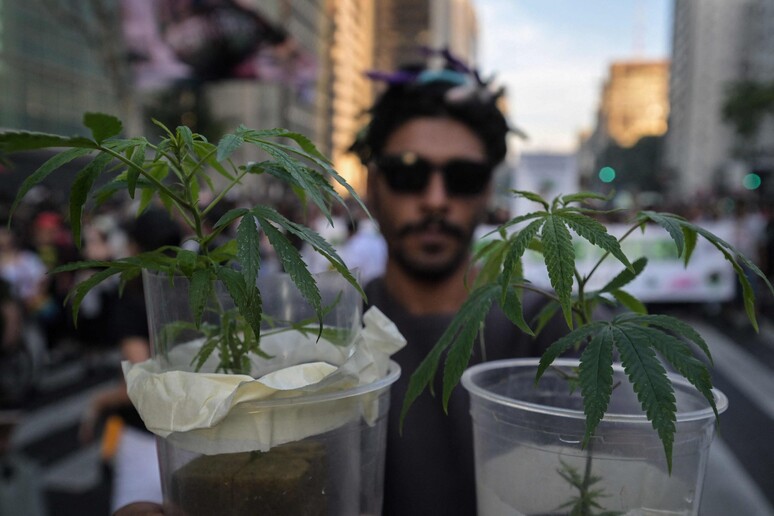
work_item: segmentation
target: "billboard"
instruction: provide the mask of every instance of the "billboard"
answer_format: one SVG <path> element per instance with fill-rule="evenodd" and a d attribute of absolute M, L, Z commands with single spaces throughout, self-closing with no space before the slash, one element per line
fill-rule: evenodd
<path fill-rule="evenodd" d="M 180 81 L 209 81 L 227 79 L 245 79 L 283 83 L 299 91 L 311 87 L 316 79 L 317 63 L 310 51 L 301 47 L 296 39 L 282 27 L 269 19 L 254 3 L 243 0 L 121 0 L 122 26 L 126 50 L 135 87 L 141 89 L 159 89 Z"/>

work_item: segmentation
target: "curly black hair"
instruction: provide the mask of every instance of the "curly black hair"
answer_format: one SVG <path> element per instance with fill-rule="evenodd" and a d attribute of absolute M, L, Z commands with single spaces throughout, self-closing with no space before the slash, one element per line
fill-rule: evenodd
<path fill-rule="evenodd" d="M 509 130 L 508 122 L 497 105 L 497 100 L 503 91 L 492 93 L 485 84 L 475 81 L 471 84 L 465 85 L 450 79 L 441 72 L 432 80 L 403 80 L 391 83 L 369 111 L 372 120 L 362 129 L 350 149 L 366 164 L 380 154 L 389 136 L 406 122 L 419 117 L 448 117 L 465 125 L 480 138 L 485 147 L 489 162 L 495 165 L 504 160 L 506 153 L 506 136 Z M 425 66 L 411 66 L 401 69 L 414 77 L 419 76 Z"/>

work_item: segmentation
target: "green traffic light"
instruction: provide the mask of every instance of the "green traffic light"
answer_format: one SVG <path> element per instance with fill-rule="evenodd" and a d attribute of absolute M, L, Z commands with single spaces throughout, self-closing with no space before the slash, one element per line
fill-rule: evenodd
<path fill-rule="evenodd" d="M 609 183 L 615 179 L 616 173 L 612 167 L 606 166 L 600 169 L 598 175 L 599 179 L 605 183 Z"/>
<path fill-rule="evenodd" d="M 760 187 L 762 181 L 760 176 L 754 173 L 746 174 L 743 180 L 743 185 L 746 189 L 750 190 L 754 190 Z"/>

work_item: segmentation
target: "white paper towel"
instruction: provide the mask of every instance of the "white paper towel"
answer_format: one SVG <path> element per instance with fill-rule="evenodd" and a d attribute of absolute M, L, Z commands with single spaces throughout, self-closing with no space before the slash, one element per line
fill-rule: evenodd
<path fill-rule="evenodd" d="M 163 371 L 155 358 L 135 365 L 126 361 L 122 363 L 129 396 L 149 430 L 167 439 L 177 446 L 200 453 L 211 454 L 258 450 L 266 451 L 271 447 L 328 431 L 361 416 L 370 422 L 376 413 L 374 393 L 315 403 L 305 403 L 306 398 L 369 384 L 386 376 L 389 368 L 389 357 L 404 346 L 406 341 L 391 321 L 373 306 L 363 316 L 364 326 L 356 337 L 354 346 L 342 347 L 312 336 L 293 331 L 262 337 L 261 348 L 271 355 L 291 356 L 295 360 L 316 356 L 316 360 L 276 369 L 276 365 L 260 357 L 251 357 L 253 373 L 268 369 L 268 373 L 254 376 L 195 372 L 188 370 Z M 200 340 L 175 347 L 169 354 L 169 362 L 186 369 L 202 344 Z M 281 408 L 275 400 L 295 398 Z M 270 402 L 261 405 L 255 401 Z"/>

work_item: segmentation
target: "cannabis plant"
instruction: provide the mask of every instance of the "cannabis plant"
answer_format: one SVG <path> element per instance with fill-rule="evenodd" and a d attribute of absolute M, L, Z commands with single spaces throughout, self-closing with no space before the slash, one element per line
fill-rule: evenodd
<path fill-rule="evenodd" d="M 322 333 L 322 317 L 325 310 L 318 287 L 291 238 L 300 239 L 326 258 L 332 267 L 362 294 L 360 286 L 332 246 L 310 228 L 289 219 L 267 204 L 236 208 L 227 212 L 211 227 L 203 222 L 206 216 L 250 175 L 267 174 L 285 182 L 303 203 L 312 202 L 330 221 L 332 203 L 345 203 L 328 179 L 338 182 L 359 202 L 355 192 L 305 136 L 282 129 L 254 130 L 242 126 L 213 144 L 183 125 L 173 131 L 154 120 L 161 134 L 159 143 L 153 143 L 144 137 L 121 138 L 122 122 L 111 115 L 86 113 L 82 121 L 92 137 L 75 136 L 71 137 L 35 132 L 11 131 L 0 134 L 0 159 L 19 151 L 54 149 L 59 151 L 24 181 L 11 208 L 12 214 L 31 188 L 65 165 L 79 158 L 91 158 L 75 177 L 69 200 L 69 221 L 75 242 L 80 244 L 84 210 L 104 202 L 120 192 L 137 201 L 138 215 L 154 203 L 159 203 L 190 228 L 199 253 L 175 246 L 152 250 L 139 255 L 108 261 L 83 261 L 61 266 L 55 272 L 89 269 L 98 271 L 75 287 L 69 298 L 76 321 L 81 303 L 91 288 L 110 277 L 118 275 L 123 283 L 136 277 L 144 270 L 187 278 L 190 282 L 189 301 L 196 328 L 206 337 L 195 363 L 199 368 L 217 348 L 221 357 L 218 370 L 229 372 L 248 372 L 247 353 L 263 354 L 260 347 L 262 312 L 262 295 L 256 281 L 261 267 L 259 241 L 263 233 L 273 247 L 284 269 L 318 316 L 318 335 Z M 231 328 L 228 332 L 219 330 L 203 320 L 217 281 L 223 282 L 237 309 L 220 314 L 221 328 Z M 241 146 L 254 146 L 268 156 L 268 160 L 237 165 L 230 158 Z M 236 225 L 236 237 L 214 248 L 217 237 Z M 108 176 L 108 181 L 97 182 L 101 176 Z M 207 188 L 209 195 L 200 195 Z"/>
<path fill-rule="evenodd" d="M 447 404 L 452 390 L 458 383 L 468 363 L 476 336 L 492 304 L 496 302 L 515 325 L 534 336 L 560 312 L 569 332 L 548 347 L 540 359 L 536 382 L 558 357 L 571 349 L 581 353 L 576 380 L 582 394 L 586 424 L 583 446 L 587 446 L 608 406 L 613 388 L 613 362 L 619 360 L 631 383 L 644 412 L 662 441 L 669 472 L 672 467 L 672 448 L 676 426 L 676 407 L 673 387 L 668 378 L 664 362 L 684 376 L 703 395 L 718 417 L 709 370 L 706 363 L 693 355 L 691 343 L 696 345 L 712 364 L 710 350 L 698 332 L 682 321 L 671 316 L 648 314 L 645 305 L 624 290 L 648 265 L 645 257 L 631 262 L 621 250 L 621 241 L 648 224 L 656 224 L 666 230 L 687 267 L 699 237 L 705 238 L 732 264 L 741 286 L 746 312 L 754 328 L 758 331 L 753 290 L 745 271 L 755 274 L 773 294 L 774 288 L 757 266 L 725 240 L 677 215 L 647 211 L 638 212 L 628 230 L 619 238 L 612 236 L 598 219 L 607 213 L 590 205 L 595 202 L 604 201 L 605 197 L 592 192 L 560 196 L 549 202 L 532 192 L 514 191 L 515 195 L 536 203 L 541 209 L 513 218 L 496 229 L 491 240 L 477 252 L 475 262 L 479 270 L 467 299 L 449 327 L 411 377 L 401 416 L 403 418 L 413 402 L 432 381 L 444 352 L 448 349 L 443 370 L 443 404 Z M 552 290 L 543 290 L 523 276 L 522 258 L 529 249 L 540 254 L 545 262 Z M 572 233 L 604 251 L 596 265 L 583 275 L 576 267 Z M 590 291 L 588 285 L 599 265 L 611 255 L 625 267 L 620 273 L 601 288 Z M 522 295 L 525 290 L 537 291 L 545 296 L 547 303 L 535 321 L 526 322 L 522 309 Z M 597 320 L 592 316 L 601 305 L 618 305 L 621 309 L 609 320 Z"/>

